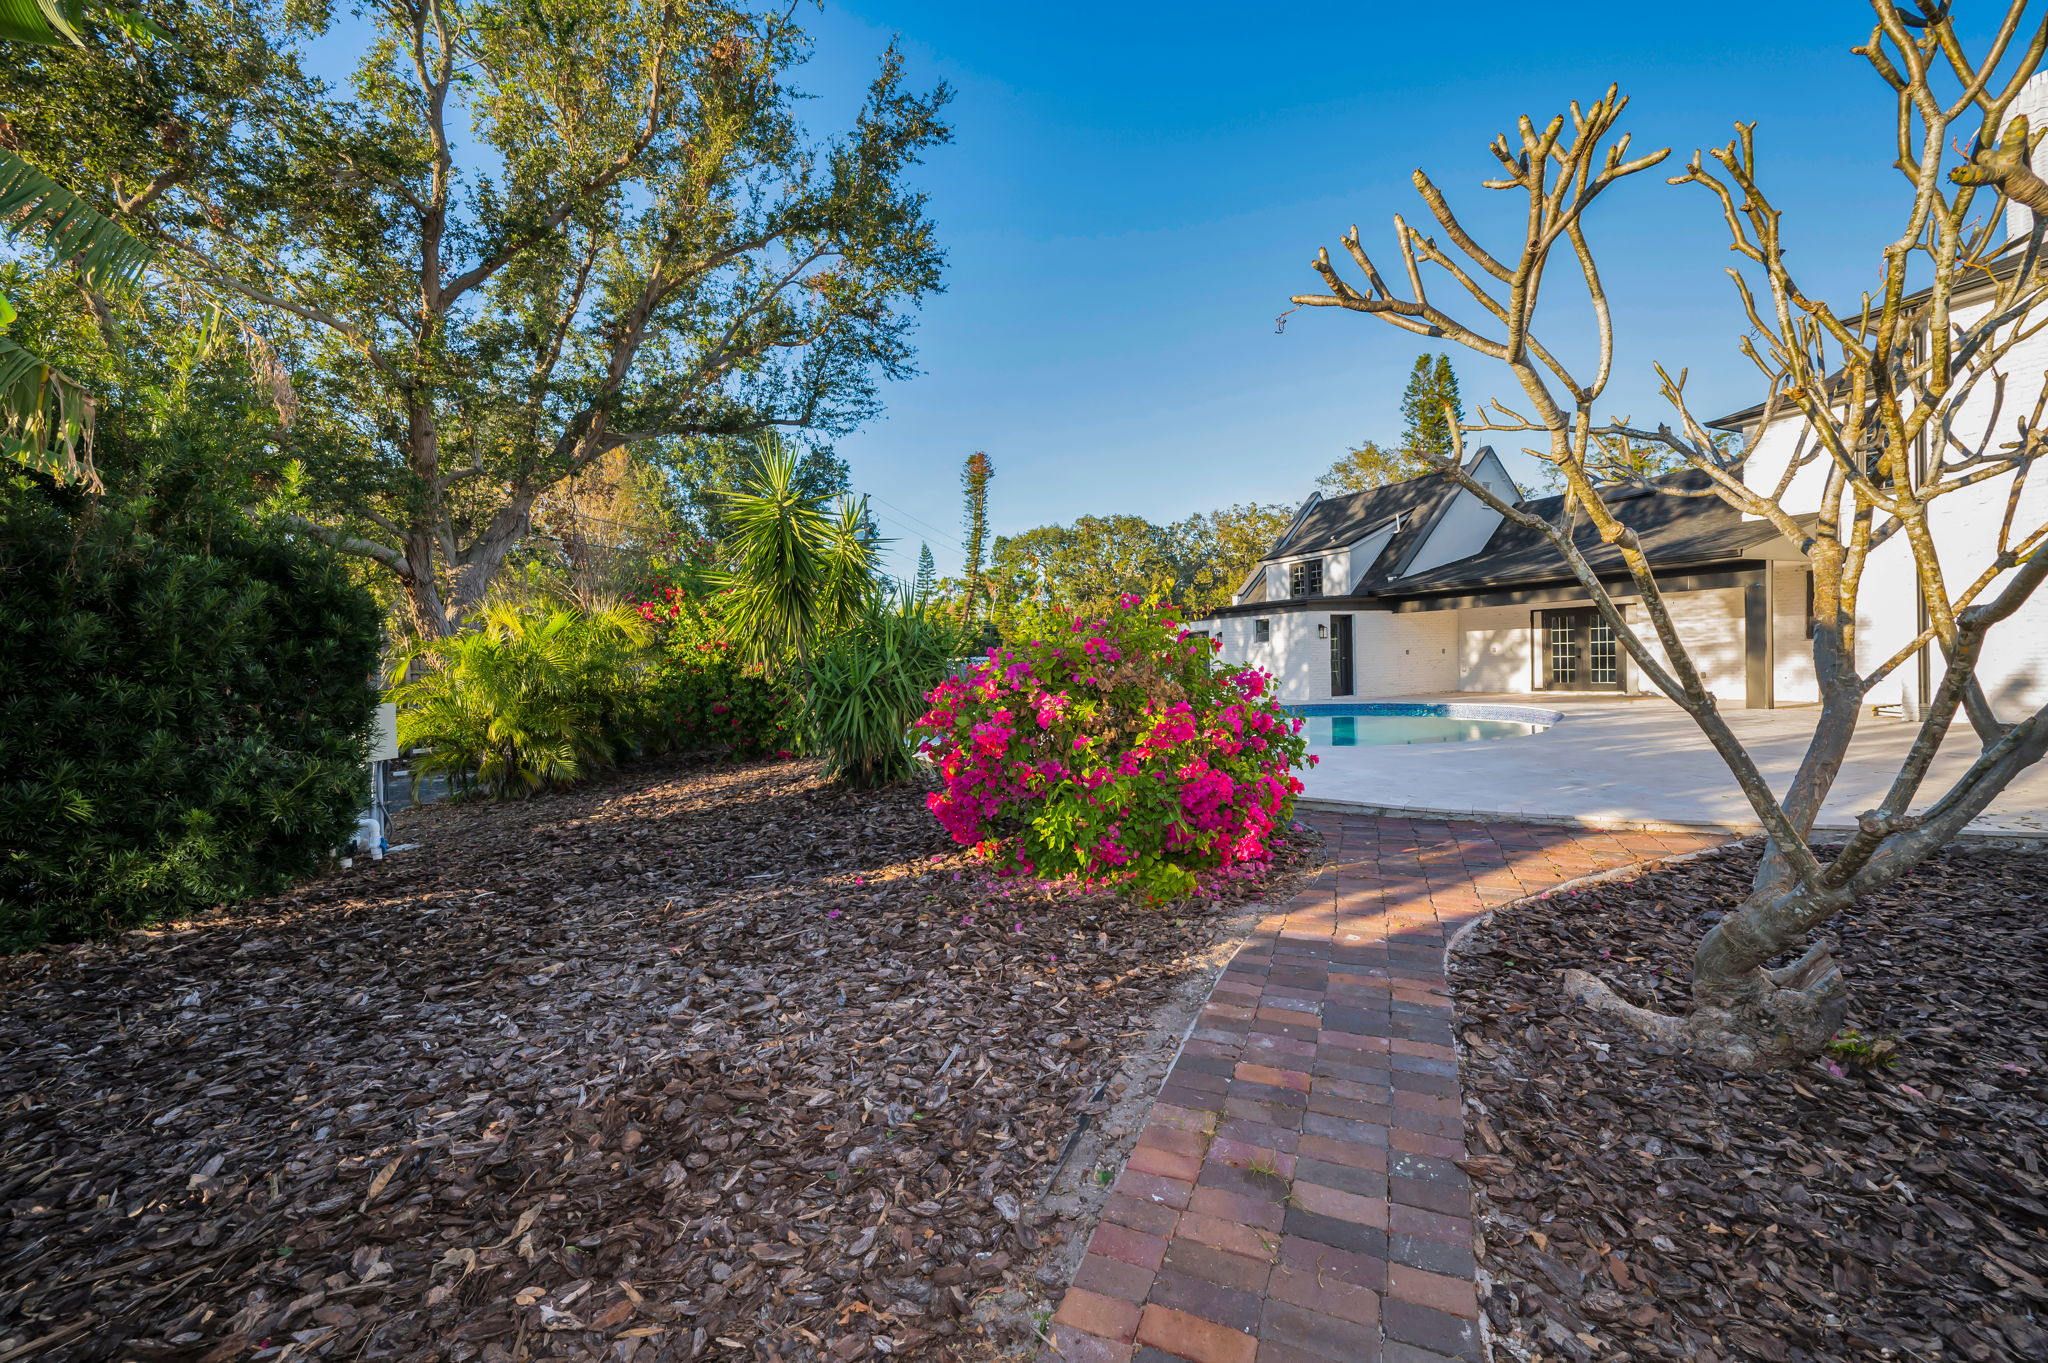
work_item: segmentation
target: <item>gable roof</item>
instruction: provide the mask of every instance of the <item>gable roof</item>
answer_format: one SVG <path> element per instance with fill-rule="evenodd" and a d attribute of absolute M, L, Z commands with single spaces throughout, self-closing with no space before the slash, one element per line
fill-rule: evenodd
<path fill-rule="evenodd" d="M 1432 472 L 1372 489 L 1320 499 L 1309 506 L 1265 557 L 1275 559 L 1335 549 L 1353 544 L 1397 515 L 1407 514 L 1401 536 L 1410 534 L 1457 490 L 1445 475 Z"/>
<path fill-rule="evenodd" d="M 1644 490 L 1609 495 L 1610 510 L 1633 531 L 1653 566 L 1659 570 L 1704 566 L 1752 556 L 1749 552 L 1780 538 L 1776 526 L 1767 520 L 1751 520 L 1717 496 L 1664 495 Z M 1504 519 L 1482 550 L 1473 556 L 1391 583 L 1375 594 L 1407 596 L 1447 591 L 1493 589 L 1572 579 L 1560 552 L 1538 531 Z M 1583 512 L 1573 512 L 1573 540 L 1595 570 L 1604 574 L 1625 568 L 1619 551 L 1603 542 Z M 1698 470 L 1685 470 L 1656 480 L 1673 493 L 1708 493 L 1710 479 Z M 1523 502 L 1523 509 L 1553 524 L 1564 514 L 1566 497 L 1561 494 Z"/>
<path fill-rule="evenodd" d="M 1350 563 L 1351 590 L 1340 594 L 1367 595 L 1404 573 L 1429 541 L 1438 524 L 1465 493 L 1446 473 L 1429 472 L 1375 488 L 1306 502 L 1266 557 L 1267 562 L 1336 550 L 1361 543 L 1399 517 L 1400 527 L 1379 544 L 1369 560 Z M 1491 447 L 1480 447 L 1464 465 L 1469 472 L 1491 464 L 1500 477 L 1512 483 Z M 1261 593 L 1244 597 L 1243 605 L 1265 596 Z"/>
<path fill-rule="evenodd" d="M 1397 576 L 1417 554 L 1441 519 L 1462 494 L 1462 489 L 1444 472 L 1428 472 L 1382 486 L 1329 498 L 1311 498 L 1266 556 L 1268 561 L 1333 550 L 1353 545 L 1400 516 L 1400 526 L 1369 563 L 1353 563 L 1350 569 L 1357 580 Z M 1512 484 L 1491 446 L 1477 449 L 1464 466 L 1473 472 L 1489 464 Z"/>
<path fill-rule="evenodd" d="M 1574 579 L 1566 562 L 1541 532 L 1502 518 L 1481 550 L 1456 561 L 1409 576 L 1398 576 L 1408 546 L 1427 534 L 1436 502 L 1457 490 L 1444 475 L 1431 474 L 1364 493 L 1329 499 L 1339 507 L 1315 536 L 1306 523 L 1285 538 L 1270 557 L 1277 558 L 1311 544 L 1324 548 L 1351 543 L 1401 509 L 1417 510 L 1372 565 L 1353 565 L 1357 590 L 1269 602 L 1260 595 L 1211 613 L 1224 615 L 1343 602 L 1354 608 L 1392 608 L 1396 602 L 1568 584 Z M 1645 489 L 1618 489 L 1608 493 L 1610 510 L 1633 531 L 1658 572 L 1705 568 L 1786 553 L 1774 523 L 1748 518 L 1709 491 L 1711 479 L 1696 470 L 1684 470 L 1655 480 L 1672 494 L 1704 493 L 1708 495 L 1665 495 Z M 1582 512 L 1572 511 L 1573 539 L 1596 572 L 1607 578 L 1626 570 L 1619 551 L 1604 543 Z M 1554 524 L 1565 514 L 1566 496 L 1560 494 L 1522 501 L 1520 508 Z"/>

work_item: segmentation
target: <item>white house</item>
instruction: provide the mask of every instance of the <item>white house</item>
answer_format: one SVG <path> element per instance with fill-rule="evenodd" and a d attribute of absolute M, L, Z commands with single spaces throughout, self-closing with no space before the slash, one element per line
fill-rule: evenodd
<path fill-rule="evenodd" d="M 1276 675 L 1281 700 L 1302 702 L 1466 692 L 1565 695 L 1655 694 L 1552 547 L 1534 532 L 1512 524 L 1443 474 L 1428 474 L 1382 488 L 1334 497 L 1312 496 L 1230 604 L 1192 626 L 1221 640 L 1223 659 L 1259 665 Z M 1742 515 L 1718 498 L 1628 490 L 1609 498 L 1616 514 L 1635 531 L 1656 570 L 1680 634 L 1722 705 L 1772 709 L 1817 701 L 1810 648 L 1811 594 L 1805 552 L 1767 522 Z M 2048 595 L 1992 631 L 1978 676 L 2001 712 L 2048 703 Z M 1858 625 L 1859 662 L 1866 671 L 1916 635 L 1924 624 L 1906 545 L 1896 540 L 1877 550 L 1866 573 Z M 1990 559 L 2011 488 L 2009 475 L 1949 494 L 1935 501 L 1938 546 L 1948 573 L 1974 576 Z M 1796 417 L 1763 427 L 1760 407 L 1713 423 L 1746 437 L 1745 480 L 1769 490 L 1809 433 Z M 2002 411 L 2031 411 L 2048 365 L 2048 331 L 2014 357 Z M 1525 499 L 1490 449 L 1480 450 L 1466 468 L 1497 494 L 1554 523 L 1563 511 L 1562 497 Z M 1932 689 L 1929 664 L 1901 668 L 1871 700 L 1914 712 Z M 1623 565 L 1581 519 L 1576 539 L 1611 590 L 1624 601 L 1633 595 Z M 1816 511 L 1822 470 L 1817 462 L 1794 478 L 1784 501 L 1795 515 Z M 2023 531 L 2048 520 L 2048 488 L 2027 486 L 2017 522 Z M 1704 492 L 1705 476 L 1688 471 L 1662 480 L 1671 491 Z M 1982 428 L 1994 400 L 1986 384 Z M 1957 434 L 1980 439 L 1963 421 Z"/>
<path fill-rule="evenodd" d="M 1222 640 L 1222 658 L 1256 664 L 1276 674 L 1281 699 L 1294 702 L 1450 693 L 1634 694 L 1651 691 L 1553 548 L 1533 532 L 1513 524 L 1444 474 L 1428 474 L 1380 488 L 1341 496 L 1312 496 L 1230 604 L 1192 627 Z M 1755 708 L 1815 699 L 1806 643 L 1809 602 L 1803 553 L 1766 523 L 1748 520 L 1716 498 L 1624 494 L 1613 509 L 1634 529 L 1653 561 L 1682 634 L 1722 703 Z M 1561 496 L 1526 500 L 1491 449 L 1481 449 L 1466 467 L 1495 494 L 1554 522 L 1564 508 Z M 1627 584 L 1621 562 L 1582 522 L 1578 540 L 1617 591 Z M 1689 491 L 1704 487 L 1700 475 L 1683 474 L 1673 482 Z"/>

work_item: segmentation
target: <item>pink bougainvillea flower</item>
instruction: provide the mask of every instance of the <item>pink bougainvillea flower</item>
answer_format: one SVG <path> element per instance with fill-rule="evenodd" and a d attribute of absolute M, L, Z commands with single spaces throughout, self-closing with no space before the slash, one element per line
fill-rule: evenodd
<path fill-rule="evenodd" d="M 1254 874 L 1271 863 L 1273 839 L 1291 823 L 1291 802 L 1301 788 L 1291 769 L 1309 760 L 1296 723 L 1273 699 L 1271 677 L 1253 668 L 1215 664 L 1170 611 L 1127 595 L 1107 618 L 1075 618 L 1051 635 L 1074 645 L 1035 641 L 992 650 L 985 661 L 934 688 L 913 736 L 939 777 L 926 805 L 949 835 L 1004 880 L 1032 876 L 1041 890 L 1127 884 L 1158 902 L 1209 893 L 1214 880 Z"/>

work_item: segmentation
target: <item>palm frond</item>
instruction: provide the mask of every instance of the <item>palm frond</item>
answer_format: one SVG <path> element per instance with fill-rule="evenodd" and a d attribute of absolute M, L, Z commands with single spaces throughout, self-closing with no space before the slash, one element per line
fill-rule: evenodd
<path fill-rule="evenodd" d="M 865 618 L 881 584 L 877 551 L 888 542 L 876 535 L 866 496 L 843 495 L 830 522 L 829 538 L 825 553 L 825 587 L 821 614 L 825 628 L 833 630 L 849 629 Z"/>
<path fill-rule="evenodd" d="M 630 753 L 641 738 L 632 691 L 641 673 L 653 631 L 637 614 L 614 606 L 591 614 L 573 608 L 498 602 L 487 605 L 462 634 L 420 642 L 405 653 L 390 696 L 399 706 L 400 743 L 433 751 L 414 765 L 418 775 L 444 773 L 499 795 L 517 795 L 576 781 Z"/>
<path fill-rule="evenodd" d="M 0 337 L 0 457 L 24 463 L 62 482 L 80 482 L 97 491 L 102 486 L 90 458 L 95 403 L 84 389 L 73 380 L 28 351 Z"/>
<path fill-rule="evenodd" d="M 86 7 L 78 0 L 0 0 L 0 40 L 15 41 L 57 46 L 85 46 L 77 28 Z"/>
<path fill-rule="evenodd" d="M 16 41 L 43 45 L 85 47 L 79 29 L 87 12 L 96 12 L 135 39 L 168 37 L 163 29 L 140 13 L 123 9 L 100 0 L 0 0 L 0 41 Z"/>
<path fill-rule="evenodd" d="M 87 284 L 96 289 L 135 282 L 153 255 L 148 247 L 118 224 L 88 206 L 75 194 L 14 154 L 0 149 L 0 219 L 14 237 L 34 229 L 40 232 L 55 255 L 74 264 Z M 24 0 L 0 0 L 0 6 L 21 4 Z"/>
<path fill-rule="evenodd" d="M 730 612 L 750 663 L 767 664 L 805 653 L 817 628 L 830 583 L 831 522 L 823 509 L 826 498 L 805 491 L 798 481 L 798 462 L 793 450 L 778 440 L 764 437 L 757 445 L 755 470 L 741 488 L 719 490 L 729 531 L 723 548 L 726 566 L 723 582 L 734 594 Z"/>

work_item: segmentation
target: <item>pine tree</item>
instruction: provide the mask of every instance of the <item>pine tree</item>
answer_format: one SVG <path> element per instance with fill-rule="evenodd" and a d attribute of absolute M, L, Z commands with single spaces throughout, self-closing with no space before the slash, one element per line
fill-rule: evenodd
<path fill-rule="evenodd" d="M 988 532 L 987 507 L 988 488 L 994 472 L 992 460 L 985 452 L 977 451 L 966 460 L 963 472 L 963 485 L 965 496 L 966 558 L 963 569 L 965 587 L 961 605 L 961 619 L 966 622 L 975 619 L 976 596 L 982 592 Z"/>
<path fill-rule="evenodd" d="M 937 572 L 934 558 L 928 544 L 922 543 L 912 590 L 914 598 L 920 602 L 927 602 L 935 595 L 937 587 Z"/>
<path fill-rule="evenodd" d="M 1404 392 L 1402 410 L 1407 423 L 1401 447 L 1404 453 L 1439 460 L 1455 454 L 1455 440 L 1450 416 L 1454 415 L 1461 423 L 1464 415 L 1457 380 L 1447 355 L 1424 354 L 1417 357 Z"/>

